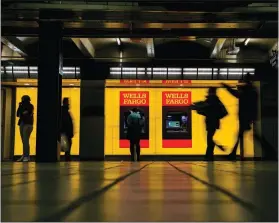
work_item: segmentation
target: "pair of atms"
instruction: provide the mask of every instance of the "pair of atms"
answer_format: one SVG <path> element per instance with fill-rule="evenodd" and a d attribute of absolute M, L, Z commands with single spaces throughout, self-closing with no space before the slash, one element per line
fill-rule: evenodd
<path fill-rule="evenodd" d="M 214 136 L 215 141 L 229 148 L 233 148 L 238 130 L 238 119 L 237 115 L 238 107 L 238 100 L 225 89 L 221 87 L 221 81 L 180 81 L 160 83 L 152 80 L 133 83 L 114 80 L 107 80 L 105 92 L 105 155 L 129 155 L 129 142 L 127 139 L 127 118 L 133 108 L 138 108 L 145 121 L 142 131 L 143 135 L 141 142 L 141 154 L 152 155 L 204 155 L 206 150 L 206 133 L 204 117 L 191 110 L 189 106 L 194 102 L 205 100 L 209 86 L 219 87 L 217 91 L 218 96 L 225 106 L 228 111 L 229 115 L 221 120 L 221 126 Z M 245 137 L 245 157 L 254 157 L 254 150 L 253 129 Z M 222 81 L 225 82 L 233 87 L 237 87 L 238 81 Z M 216 150 L 215 154 L 220 155 L 228 154 L 230 151 L 225 152 Z"/>

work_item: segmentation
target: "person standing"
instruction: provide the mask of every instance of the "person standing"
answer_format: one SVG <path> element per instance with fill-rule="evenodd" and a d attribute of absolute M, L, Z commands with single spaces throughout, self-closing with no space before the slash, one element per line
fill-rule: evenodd
<path fill-rule="evenodd" d="M 248 131 L 252 129 L 252 124 L 256 123 L 258 115 L 258 95 L 256 87 L 253 84 L 250 73 L 247 73 L 244 78 L 241 85 L 239 85 L 237 90 L 232 88 L 228 85 L 224 83 L 222 84 L 228 91 L 230 93 L 239 100 L 238 106 L 239 130 L 236 141 L 236 143 L 228 157 L 229 160 L 236 160 L 236 154 L 239 143 L 240 145 L 240 157 L 242 161 L 244 158 L 244 134 Z M 278 157 L 274 149 L 262 136 L 261 138 L 255 128 L 254 138 L 262 144 L 263 149 L 266 154 L 266 158 L 270 159 Z"/>
<path fill-rule="evenodd" d="M 67 137 L 69 149 L 65 153 L 65 161 L 70 161 L 71 159 L 71 153 L 72 139 L 74 136 L 74 132 L 73 121 L 70 113 L 69 110 L 70 109 L 69 98 L 64 98 L 63 101 L 61 111 L 61 125 L 60 134 L 64 134 Z"/>
<path fill-rule="evenodd" d="M 210 87 L 208 91 L 208 94 L 205 101 L 195 103 L 190 107 L 194 110 L 197 110 L 198 114 L 205 116 L 205 120 L 207 135 L 207 146 L 205 158 L 208 161 L 213 161 L 214 159 L 214 149 L 215 145 L 219 147 L 222 151 L 224 151 L 224 147 L 215 143 L 213 139 L 216 130 L 220 128 L 220 119 L 226 116 L 227 115 L 227 111 L 223 104 L 220 100 L 216 93 L 217 89 L 214 87 Z"/>
<path fill-rule="evenodd" d="M 134 158 L 134 149 L 136 146 L 137 161 L 141 161 L 140 160 L 140 141 L 142 132 L 143 122 L 142 118 L 138 110 L 139 109 L 134 108 L 133 107 L 132 112 L 128 117 L 127 119 L 128 127 L 128 135 L 127 135 L 130 142 L 130 147 L 131 161 L 135 161 Z"/>
<path fill-rule="evenodd" d="M 31 134 L 33 130 L 34 116 L 34 107 L 31 103 L 31 99 L 28 95 L 24 95 L 21 101 L 17 110 L 17 116 L 19 119 L 18 123 L 20 130 L 20 135 L 22 140 L 23 146 L 23 153 L 22 157 L 18 160 L 19 162 L 23 161 L 24 162 L 28 162 L 30 159 L 30 145 L 29 141 Z"/>

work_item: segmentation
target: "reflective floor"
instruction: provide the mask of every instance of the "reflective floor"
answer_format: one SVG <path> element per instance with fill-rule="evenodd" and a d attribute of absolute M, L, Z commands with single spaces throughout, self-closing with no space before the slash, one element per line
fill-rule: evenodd
<path fill-rule="evenodd" d="M 216 162 L 212 163 L 200 162 L 144 162 L 138 163 L 122 162 L 72 162 L 70 163 L 44 164 L 28 163 L 2 163 L 2 203 L 1 207 L 2 221 L 105 221 L 217 221 L 278 221 L 278 174 L 277 163 L 271 162 Z"/>

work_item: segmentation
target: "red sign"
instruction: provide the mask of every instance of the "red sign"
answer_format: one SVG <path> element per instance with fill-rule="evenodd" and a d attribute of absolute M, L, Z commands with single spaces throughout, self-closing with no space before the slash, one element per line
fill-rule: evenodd
<path fill-rule="evenodd" d="M 123 106 L 148 106 L 149 104 L 149 92 L 147 91 L 122 91 L 124 92 L 120 92 L 120 105 Z"/>
<path fill-rule="evenodd" d="M 186 84 L 191 84 L 191 80 L 162 80 L 163 85 L 164 84 L 173 85 L 178 85 L 183 84 L 181 85 Z"/>
<path fill-rule="evenodd" d="M 128 80 L 122 79 L 121 78 L 120 83 L 125 84 L 149 84 L 149 80 Z"/>
<path fill-rule="evenodd" d="M 191 92 L 187 91 L 181 92 L 183 91 L 176 92 L 172 91 L 174 92 L 162 92 L 162 102 L 163 106 L 187 106 L 191 105 Z"/>

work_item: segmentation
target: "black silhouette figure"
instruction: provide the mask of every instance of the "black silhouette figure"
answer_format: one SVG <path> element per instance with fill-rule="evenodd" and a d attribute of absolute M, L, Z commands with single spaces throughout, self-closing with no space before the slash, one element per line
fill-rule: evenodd
<path fill-rule="evenodd" d="M 134 158 L 134 147 L 136 147 L 137 161 L 141 161 L 140 160 L 140 141 L 142 133 L 143 125 L 144 125 L 144 121 L 143 116 L 139 113 L 142 112 L 138 109 L 133 107 L 132 112 L 128 117 L 127 119 L 128 129 L 127 136 L 130 141 L 130 145 L 131 161 L 135 161 Z"/>
<path fill-rule="evenodd" d="M 213 161 L 214 159 L 214 149 L 215 145 L 219 147 L 220 149 L 224 151 L 225 150 L 223 146 L 219 145 L 216 144 L 213 139 L 216 130 L 220 128 L 220 120 L 228 114 L 226 109 L 225 107 L 218 97 L 216 93 L 217 89 L 213 87 L 211 87 L 208 91 L 207 99 L 204 101 L 198 102 L 193 104 L 191 107 L 193 110 L 197 110 L 198 114 L 200 114 L 206 117 L 205 119 L 207 134 L 207 148 L 206 152 L 205 159 L 209 161 Z"/>
<path fill-rule="evenodd" d="M 18 124 L 20 129 L 20 133 L 23 145 L 23 154 L 21 158 L 18 161 L 28 162 L 30 159 L 30 144 L 29 142 L 31 134 L 33 130 L 34 116 L 34 107 L 31 103 L 31 98 L 27 95 L 22 96 L 22 100 L 19 104 L 17 111 L 17 117 L 19 117 L 19 119 Z"/>
<path fill-rule="evenodd" d="M 228 157 L 231 160 L 236 160 L 236 153 L 239 143 L 240 145 L 240 157 L 242 161 L 244 158 L 244 134 L 252 128 L 252 124 L 257 120 L 258 112 L 258 95 L 256 87 L 252 84 L 250 72 L 249 74 L 248 72 L 239 86 L 237 90 L 232 88 L 226 84 L 222 84 L 232 95 L 239 99 L 239 109 L 238 113 L 239 119 L 239 132 L 237 138 L 236 143 Z M 272 147 L 265 139 L 260 137 L 255 128 L 255 133 L 254 138 L 262 144 L 262 147 L 266 152 L 267 157 L 272 158 L 277 157 L 276 153 Z"/>
<path fill-rule="evenodd" d="M 71 154 L 72 139 L 74 136 L 74 132 L 73 121 L 69 111 L 70 106 L 69 102 L 69 98 L 64 98 L 61 110 L 61 127 L 60 132 L 61 134 L 65 134 L 68 140 L 69 145 L 69 149 L 66 153 L 65 151 L 65 161 L 70 161 L 71 159 Z"/>

